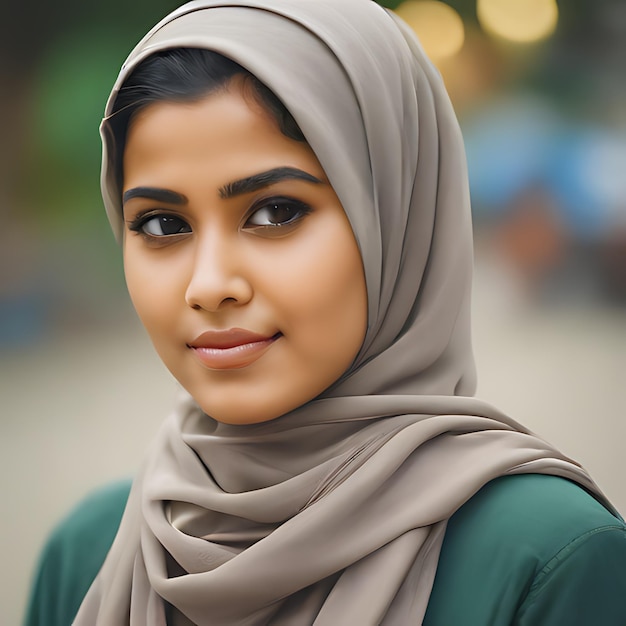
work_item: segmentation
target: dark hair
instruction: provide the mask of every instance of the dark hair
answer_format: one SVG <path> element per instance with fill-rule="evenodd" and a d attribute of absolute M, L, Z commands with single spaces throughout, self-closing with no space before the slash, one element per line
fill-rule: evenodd
<path fill-rule="evenodd" d="M 110 123 L 115 138 L 117 177 L 121 184 L 123 155 L 127 131 L 134 115 L 150 104 L 166 101 L 175 102 L 193 102 L 219 90 L 223 90 L 235 76 L 241 76 L 258 102 L 275 120 L 281 132 L 291 139 L 304 142 L 305 138 L 295 120 L 277 96 L 251 73 L 235 62 L 214 51 L 196 48 L 175 48 L 154 53 L 139 64 L 122 85 L 114 103 Z"/>

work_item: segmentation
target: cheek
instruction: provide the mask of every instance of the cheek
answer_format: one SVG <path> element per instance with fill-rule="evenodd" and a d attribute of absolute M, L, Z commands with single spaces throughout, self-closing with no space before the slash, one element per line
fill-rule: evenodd
<path fill-rule="evenodd" d="M 286 332 L 290 332 L 300 345 L 305 346 L 312 359 L 319 359 L 332 366 L 333 361 L 348 366 L 360 348 L 365 335 L 367 323 L 367 298 L 364 275 L 359 251 L 349 226 L 344 217 L 338 224 L 328 224 L 324 229 L 324 237 L 312 237 L 307 241 L 299 241 L 298 254 L 291 257 L 299 261 L 288 264 L 288 274 L 282 276 L 283 286 L 280 296 L 283 300 L 285 310 L 290 310 L 294 313 L 287 321 Z"/>
<path fill-rule="evenodd" d="M 131 300 L 136 311 L 144 324 L 147 322 L 143 317 L 155 307 L 151 304 L 154 299 L 154 281 L 148 270 L 147 264 L 131 250 L 130 251 L 125 243 L 124 252 L 124 271 L 126 284 Z"/>
<path fill-rule="evenodd" d="M 158 340 L 159 327 L 170 314 L 171 305 L 174 301 L 174 292 L 179 288 L 180 278 L 176 279 L 175 267 L 171 264 L 155 263 L 154 259 L 147 258 L 145 254 L 141 254 L 131 246 L 124 245 L 124 271 L 127 288 L 134 307 L 140 319 L 154 340 Z"/>

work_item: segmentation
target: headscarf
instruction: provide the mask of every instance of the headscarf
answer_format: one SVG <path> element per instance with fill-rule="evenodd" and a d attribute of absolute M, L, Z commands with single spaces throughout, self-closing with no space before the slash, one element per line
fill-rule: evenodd
<path fill-rule="evenodd" d="M 368 296 L 368 329 L 361 351 L 348 371 L 322 395 L 276 420 L 244 426 L 219 423 L 203 413 L 190 396 L 183 398 L 158 435 L 133 486 L 117 538 L 75 621 L 78 626 L 163 626 L 167 623 L 209 625 L 418 625 L 424 618 L 448 519 L 486 483 L 499 476 L 523 473 L 551 474 L 573 479 L 610 507 L 583 469 L 496 409 L 471 397 L 476 386 L 470 336 L 471 230 L 466 163 L 459 128 L 441 79 L 406 25 L 371 0 L 196 0 L 179 8 L 153 28 L 130 54 L 112 91 L 103 125 L 103 196 L 112 227 L 121 238 L 121 193 L 116 179 L 115 146 L 108 120 L 119 88 L 139 62 L 155 52 L 180 46 L 212 49 L 241 64 L 278 95 L 294 117 L 322 165 L 347 214 L 362 255 Z"/>

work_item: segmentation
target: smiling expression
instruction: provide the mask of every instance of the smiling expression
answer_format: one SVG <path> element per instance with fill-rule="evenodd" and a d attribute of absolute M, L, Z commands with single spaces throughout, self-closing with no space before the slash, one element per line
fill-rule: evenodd
<path fill-rule="evenodd" d="M 224 423 L 249 424 L 276 418 L 316 397 L 340 377 L 352 363 L 361 346 L 367 325 L 367 298 L 361 258 L 348 219 L 315 154 L 307 144 L 284 136 L 274 120 L 234 79 L 228 88 L 191 103 L 158 102 L 141 110 L 130 124 L 124 154 L 124 265 L 129 292 L 138 313 L 164 363 L 208 415 Z"/>

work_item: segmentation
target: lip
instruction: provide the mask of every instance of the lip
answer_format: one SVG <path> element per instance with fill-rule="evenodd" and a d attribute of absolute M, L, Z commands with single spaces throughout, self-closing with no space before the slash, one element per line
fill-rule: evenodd
<path fill-rule="evenodd" d="M 234 328 L 229 330 L 219 331 L 208 331 L 203 333 L 187 345 L 192 351 L 201 364 L 209 369 L 217 370 L 240 369 L 250 365 L 263 355 L 276 340 L 283 335 L 279 332 L 271 336 L 258 334 L 244 329 Z"/>

